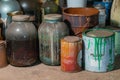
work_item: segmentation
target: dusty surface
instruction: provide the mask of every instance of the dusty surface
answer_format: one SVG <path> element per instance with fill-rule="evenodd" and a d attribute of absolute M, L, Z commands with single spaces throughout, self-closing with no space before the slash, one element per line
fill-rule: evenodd
<path fill-rule="evenodd" d="M 5 67 L 0 69 L 0 80 L 120 80 L 120 57 L 119 55 L 116 59 L 117 63 L 115 63 L 116 65 L 116 70 L 110 71 L 112 72 L 102 73 L 96 73 L 85 71 L 83 71 L 75 73 L 69 73 L 63 72 L 60 70 L 60 66 L 48 66 L 41 63 L 42 64 L 38 64 L 30 67 L 16 67 L 9 65 Z"/>

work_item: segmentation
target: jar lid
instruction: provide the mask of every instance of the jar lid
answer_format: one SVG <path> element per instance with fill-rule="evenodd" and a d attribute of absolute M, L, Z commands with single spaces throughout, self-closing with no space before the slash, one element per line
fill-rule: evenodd
<path fill-rule="evenodd" d="M 80 38 L 76 36 L 67 36 L 63 39 L 66 40 L 68 42 L 73 42 L 71 43 L 76 42 L 80 41 Z"/>
<path fill-rule="evenodd" d="M 20 15 L 23 14 L 23 11 L 15 11 L 7 13 L 8 16 Z"/>
<path fill-rule="evenodd" d="M 30 17 L 29 15 L 16 15 L 12 17 L 12 20 L 15 21 L 29 21 Z"/>
<path fill-rule="evenodd" d="M 92 37 L 106 37 L 110 36 L 114 34 L 115 33 L 109 30 L 103 29 L 98 30 L 100 29 L 96 30 L 94 30 L 87 32 L 87 36 Z"/>
<path fill-rule="evenodd" d="M 60 20 L 62 17 L 62 15 L 58 14 L 48 14 L 44 16 L 44 19 L 51 20 Z"/>

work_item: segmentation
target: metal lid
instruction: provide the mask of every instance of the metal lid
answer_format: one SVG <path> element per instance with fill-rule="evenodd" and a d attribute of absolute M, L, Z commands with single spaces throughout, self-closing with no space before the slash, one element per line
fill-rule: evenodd
<path fill-rule="evenodd" d="M 47 20 L 61 20 L 62 16 L 63 15 L 57 14 L 48 14 L 44 16 L 44 19 Z"/>
<path fill-rule="evenodd" d="M 29 15 L 16 15 L 12 17 L 12 20 L 15 21 L 29 21 L 30 17 Z"/>
<path fill-rule="evenodd" d="M 20 15 L 23 14 L 23 11 L 15 11 L 7 13 L 8 16 Z"/>
<path fill-rule="evenodd" d="M 114 32 L 104 29 L 99 29 L 97 30 L 93 30 L 86 33 L 87 36 L 92 37 L 106 37 L 110 36 L 114 34 Z"/>
<path fill-rule="evenodd" d="M 67 42 L 71 42 L 71 43 L 80 41 L 80 38 L 76 36 L 67 36 L 63 39 L 67 41 Z"/>

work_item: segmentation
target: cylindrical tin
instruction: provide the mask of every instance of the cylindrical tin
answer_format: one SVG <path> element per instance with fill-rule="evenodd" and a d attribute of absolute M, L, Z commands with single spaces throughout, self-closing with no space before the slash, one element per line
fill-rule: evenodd
<path fill-rule="evenodd" d="M 120 28 L 118 27 L 107 27 L 107 29 L 110 29 L 114 31 L 115 33 L 115 55 L 116 55 L 120 54 L 120 39 L 119 41 L 120 37 Z"/>
<path fill-rule="evenodd" d="M 84 50 L 85 54 L 85 70 L 96 72 L 105 72 L 113 70 L 114 66 L 114 51 L 115 47 L 114 43 L 115 41 L 114 39 L 115 35 L 113 31 L 106 29 L 90 29 L 92 30 L 88 30 L 83 33 Z"/>
<path fill-rule="evenodd" d="M 8 63 L 7 62 L 6 50 L 5 43 L 4 41 L 0 40 L 0 68 L 3 67 L 7 66 Z"/>
<path fill-rule="evenodd" d="M 67 72 L 77 72 L 81 70 L 81 66 L 82 66 L 81 64 L 82 60 L 81 62 L 82 55 L 81 51 L 82 47 L 82 42 L 80 38 L 75 36 L 66 36 L 65 38 L 61 39 L 61 70 Z"/>

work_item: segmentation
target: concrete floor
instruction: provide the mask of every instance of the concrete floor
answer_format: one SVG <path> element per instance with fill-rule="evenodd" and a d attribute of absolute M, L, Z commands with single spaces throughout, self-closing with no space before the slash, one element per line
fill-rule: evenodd
<path fill-rule="evenodd" d="M 29 67 L 16 67 L 9 65 L 5 67 L 0 69 L 0 80 L 120 80 L 120 56 L 117 56 L 115 66 L 115 70 L 111 71 L 112 72 L 102 73 L 97 73 L 85 71 L 84 70 L 80 72 L 74 73 L 69 73 L 63 72 L 60 70 L 60 66 L 48 66 L 41 63 L 41 64 L 36 65 Z"/>

